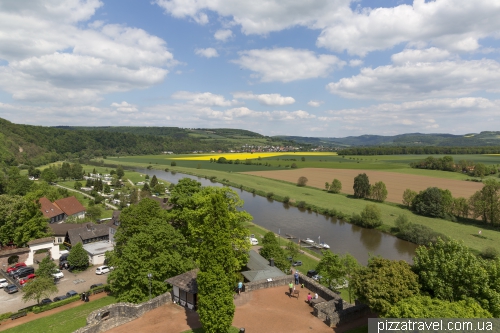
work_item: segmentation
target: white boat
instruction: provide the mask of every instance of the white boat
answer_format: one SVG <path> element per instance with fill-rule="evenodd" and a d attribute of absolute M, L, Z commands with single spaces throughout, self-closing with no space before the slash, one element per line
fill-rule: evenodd
<path fill-rule="evenodd" d="M 321 246 L 326 249 L 329 249 L 330 247 L 328 244 L 324 243 L 320 243 Z"/>
<path fill-rule="evenodd" d="M 312 239 L 308 238 L 304 239 L 306 240 L 301 240 L 306 243 L 313 244 L 314 242 Z"/>

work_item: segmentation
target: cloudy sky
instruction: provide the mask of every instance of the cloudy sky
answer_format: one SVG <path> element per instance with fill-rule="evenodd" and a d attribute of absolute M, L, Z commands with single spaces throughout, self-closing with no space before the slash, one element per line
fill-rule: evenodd
<path fill-rule="evenodd" d="M 500 130 L 500 0 L 413 0 L 251 0 L 0 0 L 0 117 L 16 123 L 51 126 L 59 125 L 102 126 L 172 126 L 192 128 L 242 128 L 268 135 L 288 135 L 338 137 L 366 134 L 390 135 L 410 132 L 463 134 L 491 130 Z"/>

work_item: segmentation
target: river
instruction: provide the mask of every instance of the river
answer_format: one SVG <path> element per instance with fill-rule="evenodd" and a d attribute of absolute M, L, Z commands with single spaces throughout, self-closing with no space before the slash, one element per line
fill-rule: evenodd
<path fill-rule="evenodd" d="M 396 260 L 404 260 L 411 263 L 417 246 L 411 243 L 373 229 L 366 229 L 335 218 L 327 217 L 323 215 L 291 206 L 238 189 L 233 188 L 244 202 L 243 209 L 253 216 L 253 223 L 279 234 L 283 237 L 289 234 L 301 239 L 310 238 L 316 241 L 320 240 L 330 246 L 330 250 L 338 254 L 351 253 L 361 264 L 366 264 L 370 256 L 375 256 L 379 255 L 385 258 Z M 155 175 L 159 178 L 174 183 L 183 178 L 187 177 L 198 181 L 204 186 L 223 186 L 218 183 L 214 183 L 204 178 L 188 175 L 157 170 L 138 169 L 137 171 L 151 176 Z M 282 240 L 283 244 L 287 240 Z"/>

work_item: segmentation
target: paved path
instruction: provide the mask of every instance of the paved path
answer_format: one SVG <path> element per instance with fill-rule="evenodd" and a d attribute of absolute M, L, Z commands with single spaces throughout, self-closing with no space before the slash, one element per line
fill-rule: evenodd
<path fill-rule="evenodd" d="M 82 194 L 82 195 L 91 199 L 95 200 L 96 199 L 92 196 L 81 191 L 57 184 L 53 185 L 55 186 L 66 189 L 70 191 L 76 192 Z M 116 210 L 120 209 L 119 208 L 115 206 L 108 203 L 106 203 L 104 204 L 112 209 Z"/>

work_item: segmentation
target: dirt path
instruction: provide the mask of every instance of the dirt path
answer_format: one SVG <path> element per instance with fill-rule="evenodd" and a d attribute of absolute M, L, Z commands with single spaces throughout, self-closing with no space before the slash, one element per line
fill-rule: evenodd
<path fill-rule="evenodd" d="M 306 168 L 281 171 L 265 171 L 249 172 L 243 173 L 256 176 L 296 183 L 299 177 L 304 176 L 308 179 L 307 186 L 325 189 L 325 182 L 331 183 L 335 178 L 341 181 L 342 185 L 342 193 L 350 194 L 354 193 L 353 189 L 354 179 L 359 173 L 366 173 L 369 178 L 370 184 L 380 181 L 384 182 L 388 191 L 387 201 L 397 203 L 402 203 L 402 196 L 404 191 L 409 188 L 417 192 L 424 190 L 429 187 L 436 187 L 450 190 L 454 197 L 461 197 L 468 198 L 483 187 L 482 183 L 464 181 L 438 178 L 426 176 L 403 174 L 383 171 L 363 170 L 337 169 Z"/>
<path fill-rule="evenodd" d="M 81 305 L 86 304 L 81 301 L 76 301 L 69 304 L 47 311 L 37 314 L 31 312 L 26 315 L 28 316 L 23 317 L 13 320 L 8 320 L 1 323 L 0 327 L 0 331 L 3 331 L 13 327 L 21 325 L 30 321 L 49 316 Z M 100 294 L 93 295 L 89 297 L 89 302 L 92 302 L 108 295 L 105 293 L 98 293 Z"/>

